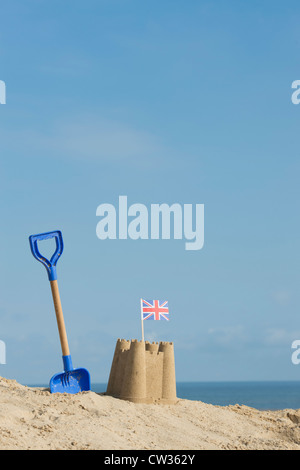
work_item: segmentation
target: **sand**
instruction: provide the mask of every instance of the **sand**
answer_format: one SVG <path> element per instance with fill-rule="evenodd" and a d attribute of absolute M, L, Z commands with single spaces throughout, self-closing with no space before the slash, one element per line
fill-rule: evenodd
<path fill-rule="evenodd" d="M 7 450 L 134 450 L 296 450 L 300 449 L 300 410 L 261 411 L 242 405 L 224 407 L 214 406 L 200 402 L 180 399 L 173 405 L 155 404 L 151 405 L 137 404 L 92 392 L 83 392 L 76 395 L 52 394 L 46 389 L 31 388 L 10 380 L 0 377 L 0 450 Z"/>

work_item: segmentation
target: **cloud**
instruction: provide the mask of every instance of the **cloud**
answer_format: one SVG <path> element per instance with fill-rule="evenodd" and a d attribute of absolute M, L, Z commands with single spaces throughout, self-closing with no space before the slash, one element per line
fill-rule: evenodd
<path fill-rule="evenodd" d="M 283 347 L 288 353 L 294 340 L 300 340 L 300 330 L 290 330 L 278 327 L 260 328 L 243 325 L 227 325 L 216 327 L 200 332 L 193 332 L 186 336 L 181 335 L 176 341 L 176 345 L 185 350 L 198 350 L 209 353 L 230 352 L 246 350 L 259 351 L 277 350 L 280 351 Z"/>
<path fill-rule="evenodd" d="M 251 336 L 244 326 L 240 325 L 232 325 L 228 326 L 223 326 L 200 331 L 195 330 L 190 332 L 186 335 L 178 334 L 178 338 L 173 339 L 177 348 L 183 350 L 196 350 L 211 354 L 219 353 L 220 350 L 225 351 L 233 351 L 249 345 L 252 341 Z"/>
<path fill-rule="evenodd" d="M 77 54 L 73 54 L 63 55 L 61 57 L 57 57 L 49 63 L 49 60 L 40 66 L 39 69 L 42 73 L 53 76 L 58 77 L 73 77 L 78 78 L 79 74 L 80 75 L 91 73 L 92 67 L 92 61 L 88 60 L 86 56 L 79 56 L 77 51 Z"/>
<path fill-rule="evenodd" d="M 264 339 L 264 343 L 269 346 L 284 346 L 291 345 L 294 340 L 300 339 L 300 331 L 298 330 L 289 331 L 283 328 L 270 328 L 266 330 Z"/>
<path fill-rule="evenodd" d="M 236 325 L 232 326 L 228 326 L 217 328 L 208 329 L 208 336 L 213 344 L 218 346 L 229 347 L 245 345 L 257 348 L 264 347 L 264 348 L 285 346 L 284 347 L 291 345 L 294 340 L 299 339 L 300 341 L 300 330 L 288 330 L 284 328 L 274 327 L 263 329 L 259 329 L 247 328 L 241 325 Z"/>
<path fill-rule="evenodd" d="M 289 291 L 285 290 L 278 290 L 274 292 L 273 292 L 272 296 L 276 303 L 280 305 L 285 306 L 289 304 L 291 299 L 291 294 Z"/>
<path fill-rule="evenodd" d="M 216 328 L 212 328 L 207 331 L 212 341 L 216 344 L 224 346 L 227 346 L 239 343 L 243 343 L 248 342 L 248 337 L 244 327 L 240 325 L 235 325 L 231 326 L 228 326 Z"/>
<path fill-rule="evenodd" d="M 51 157 L 74 159 L 81 161 L 96 161 L 132 163 L 143 165 L 151 165 L 158 162 L 162 156 L 167 156 L 168 152 L 166 147 L 161 143 L 159 138 L 149 132 L 121 122 L 111 120 L 97 116 L 90 115 L 77 117 L 63 118 L 47 124 L 47 129 L 43 130 L 24 127 L 16 130 L 0 129 L 0 137 L 2 149 L 8 148 L 17 151 L 23 151 L 25 147 L 28 155 L 43 155 L 51 153 Z"/>
<path fill-rule="evenodd" d="M 86 159 L 99 159 L 119 161 L 122 160 L 137 160 L 145 157 L 149 158 L 157 156 L 161 152 L 161 148 L 157 138 L 146 131 L 138 130 L 122 123 L 101 119 L 80 119 L 77 121 L 63 122 L 55 131 L 56 136 L 52 143 L 53 150 L 62 151 L 73 158 Z"/>

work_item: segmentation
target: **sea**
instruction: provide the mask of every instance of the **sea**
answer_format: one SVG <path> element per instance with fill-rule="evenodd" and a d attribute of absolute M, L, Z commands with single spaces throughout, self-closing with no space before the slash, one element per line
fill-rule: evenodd
<path fill-rule="evenodd" d="M 177 398 L 200 401 L 205 403 L 220 406 L 237 405 L 244 405 L 262 410 L 300 409 L 300 381 L 245 381 L 241 382 L 177 382 L 176 386 Z M 101 394 L 106 392 L 107 387 L 107 383 L 92 383 L 91 386 L 92 391 Z M 48 385 L 42 384 L 27 384 L 32 387 L 48 387 Z"/>

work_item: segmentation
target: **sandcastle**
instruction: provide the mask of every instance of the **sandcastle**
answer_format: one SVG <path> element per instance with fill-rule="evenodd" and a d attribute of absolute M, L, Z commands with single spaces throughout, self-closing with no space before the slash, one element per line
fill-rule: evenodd
<path fill-rule="evenodd" d="M 177 402 L 176 391 L 174 349 L 172 342 L 149 343 L 145 341 L 118 339 L 116 345 L 109 378 L 106 394 L 122 399 L 131 401 L 135 403 L 156 403 L 173 404 Z"/>

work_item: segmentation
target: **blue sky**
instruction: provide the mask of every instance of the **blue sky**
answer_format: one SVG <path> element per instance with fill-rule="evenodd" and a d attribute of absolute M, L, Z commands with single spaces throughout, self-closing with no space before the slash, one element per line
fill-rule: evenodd
<path fill-rule="evenodd" d="M 117 338 L 141 338 L 139 298 L 168 298 L 171 322 L 145 322 L 145 339 L 174 341 L 177 380 L 299 380 L 300 368 L 291 363 L 291 342 L 300 338 L 299 301 L 299 146 L 300 106 L 291 104 L 292 82 L 299 79 L 300 35 L 300 8 L 298 2 L 260 1 L 245 2 L 187 1 L 89 0 L 85 1 L 5 0 L 1 2 L 0 79 L 5 81 L 7 89 L 6 105 L 0 105 L 0 178 L 1 204 L 0 339 L 6 342 L 7 363 L 0 366 L 0 375 L 26 383 L 45 383 L 62 368 L 61 352 L 49 284 L 45 270 L 30 254 L 28 235 L 61 229 L 66 247 L 58 265 L 58 280 L 74 367 L 89 368 L 93 382 L 107 382 Z M 202 251 L 185 251 L 183 240 L 99 240 L 96 236 L 96 209 L 102 202 L 117 205 L 119 195 L 127 195 L 129 203 L 205 204 L 205 243 Z"/>

